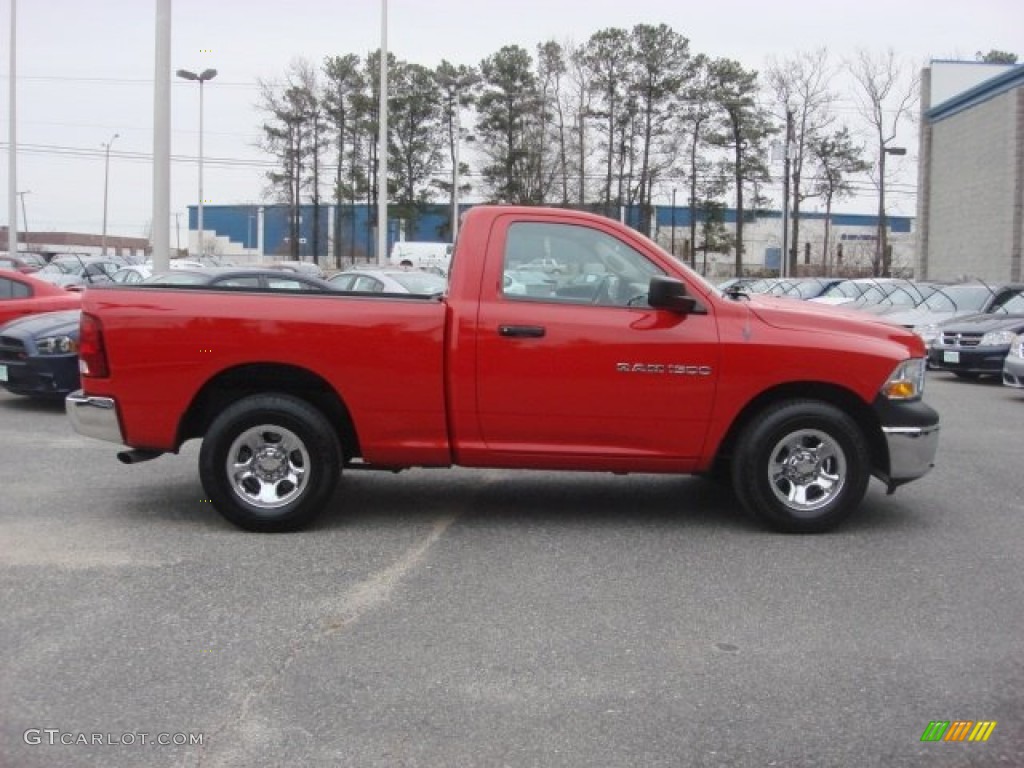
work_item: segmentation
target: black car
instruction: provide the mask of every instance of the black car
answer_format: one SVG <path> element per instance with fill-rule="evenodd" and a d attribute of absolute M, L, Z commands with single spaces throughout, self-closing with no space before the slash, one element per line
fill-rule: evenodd
<path fill-rule="evenodd" d="M 78 349 L 80 309 L 40 313 L 13 320 L 0 327 L 0 385 L 15 394 L 39 398 L 62 398 L 79 386 Z"/>
<path fill-rule="evenodd" d="M 976 378 L 983 375 L 1001 376 L 1005 359 L 1017 334 L 1024 332 L 1024 294 L 1018 293 L 1012 298 L 1004 302 L 997 312 L 976 314 L 947 321 L 938 325 L 937 334 L 929 349 L 929 366 L 934 369 L 949 371 L 962 378 Z"/>

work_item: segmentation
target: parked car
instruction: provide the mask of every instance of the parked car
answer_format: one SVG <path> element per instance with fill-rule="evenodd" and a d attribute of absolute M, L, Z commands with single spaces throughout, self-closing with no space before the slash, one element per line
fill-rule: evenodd
<path fill-rule="evenodd" d="M 319 265 L 312 262 L 294 260 L 276 261 L 262 266 L 266 268 L 289 271 L 321 279 L 325 277 L 325 273 Z"/>
<path fill-rule="evenodd" d="M 424 295 L 443 294 L 447 288 L 447 279 L 434 273 L 418 270 L 386 269 L 356 269 L 339 273 L 328 280 L 334 290 L 360 292 L 383 293 L 402 293 Z"/>
<path fill-rule="evenodd" d="M 142 281 L 143 284 L 152 284 L 186 286 L 212 286 L 247 289 L 283 291 L 329 291 L 334 289 L 325 281 L 295 273 L 262 268 L 222 267 L 186 268 L 157 273 Z"/>
<path fill-rule="evenodd" d="M 890 278 L 870 277 L 862 278 L 845 279 L 832 285 L 820 295 L 809 300 L 819 303 L 834 305 L 846 305 L 850 308 L 856 303 L 857 308 L 861 308 L 882 302 L 884 298 L 896 291 L 907 291 L 907 286 L 913 286 L 912 281 L 900 278 Z"/>
<path fill-rule="evenodd" d="M 1016 388 L 1024 388 L 1024 334 L 1018 334 L 1012 342 L 1003 366 L 1002 379 L 1004 385 Z"/>
<path fill-rule="evenodd" d="M 1002 304 L 998 311 L 971 315 L 954 319 L 940 324 L 937 336 L 929 348 L 928 364 L 934 369 L 949 371 L 961 378 L 977 378 L 984 375 L 1001 377 L 1005 360 L 1017 334 L 1024 332 L 1024 293 L 1017 293 Z"/>
<path fill-rule="evenodd" d="M 912 328 L 929 346 L 938 335 L 941 323 L 960 317 L 981 313 L 998 313 L 1004 304 L 1015 296 L 1024 292 L 1024 284 L 1014 283 L 991 287 L 981 283 L 975 282 L 943 287 L 928 297 L 923 305 L 904 313 L 898 313 L 885 317 L 886 321 Z"/>
<path fill-rule="evenodd" d="M 72 257 L 58 256 L 35 273 L 36 277 L 61 287 L 79 290 L 90 284 L 109 283 L 113 274 L 126 265 L 119 261 L 97 257 Z"/>
<path fill-rule="evenodd" d="M 30 274 L 37 271 L 47 263 L 40 255 L 28 252 L 20 252 L 16 254 L 0 254 L 0 269 L 8 269 L 18 271 L 24 274 Z"/>
<path fill-rule="evenodd" d="M 0 326 L 0 385 L 14 394 L 38 398 L 61 399 L 79 386 L 78 349 L 80 309 L 46 312 L 16 319 Z"/>
<path fill-rule="evenodd" d="M 123 267 L 111 275 L 111 280 L 116 283 L 138 283 L 152 276 L 153 272 L 152 267 L 144 264 Z"/>
<path fill-rule="evenodd" d="M 34 275 L 28 275 L 16 271 L 0 269 L 0 325 L 21 316 L 64 309 L 78 308 L 81 296 L 69 292 L 48 282 L 39 279 Z"/>
<path fill-rule="evenodd" d="M 824 294 L 830 288 L 844 279 L 842 278 L 805 277 L 803 278 L 789 278 L 779 281 L 773 285 L 765 292 L 772 295 L 808 300 Z"/>

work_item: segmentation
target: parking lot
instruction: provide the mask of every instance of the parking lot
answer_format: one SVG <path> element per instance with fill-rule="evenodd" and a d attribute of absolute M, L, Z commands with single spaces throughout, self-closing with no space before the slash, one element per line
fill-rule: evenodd
<path fill-rule="evenodd" d="M 302 534 L 260 535 L 234 530 L 204 501 L 196 470 L 197 447 L 138 466 L 121 466 L 111 446 L 73 434 L 60 407 L 0 394 L 5 459 L 0 465 L 0 571 L 3 583 L 0 763 L 6 766 L 439 766 L 1018 766 L 1024 764 L 1024 578 L 1024 526 L 1020 450 L 1024 392 L 932 373 L 925 396 L 944 418 L 938 463 L 931 475 L 888 496 L 875 481 L 860 512 L 835 534 L 798 537 L 765 532 L 709 481 L 693 478 L 457 470 L 346 474 L 332 510 Z M 996 721 L 987 742 L 921 742 L 930 721 Z"/>

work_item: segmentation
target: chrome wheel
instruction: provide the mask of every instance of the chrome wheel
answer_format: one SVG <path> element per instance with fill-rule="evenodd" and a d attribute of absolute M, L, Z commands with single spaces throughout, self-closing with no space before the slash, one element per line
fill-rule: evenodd
<path fill-rule="evenodd" d="M 278 425 L 265 424 L 252 427 L 244 431 L 233 441 L 227 453 L 225 468 L 232 491 L 247 503 L 259 509 L 270 510 L 287 505 L 303 494 L 309 482 L 310 457 L 307 447 L 295 433 Z"/>
<path fill-rule="evenodd" d="M 812 516 L 842 493 L 847 475 L 847 462 L 845 453 L 837 440 L 828 433 L 814 429 L 802 429 L 786 435 L 771 450 L 768 469 L 770 486 L 776 498 L 797 517 Z"/>

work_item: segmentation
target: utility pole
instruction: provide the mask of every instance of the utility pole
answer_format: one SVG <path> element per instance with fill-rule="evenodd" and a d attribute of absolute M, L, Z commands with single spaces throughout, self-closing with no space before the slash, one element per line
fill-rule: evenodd
<path fill-rule="evenodd" d="M 102 255 L 106 258 L 107 252 L 107 232 L 108 210 L 109 167 L 110 151 L 113 141 L 119 137 L 119 134 L 114 133 L 108 142 L 102 145 L 105 147 L 105 162 L 104 185 L 103 208 L 102 235 L 101 241 Z"/>
<path fill-rule="evenodd" d="M 9 253 L 13 255 L 18 251 L 17 202 L 17 180 L 16 83 L 17 76 L 16 71 L 17 58 L 16 53 L 16 0 L 11 0 L 10 7 L 10 37 L 8 75 L 9 85 L 9 98 L 8 189 L 8 239 L 7 248 Z"/>

